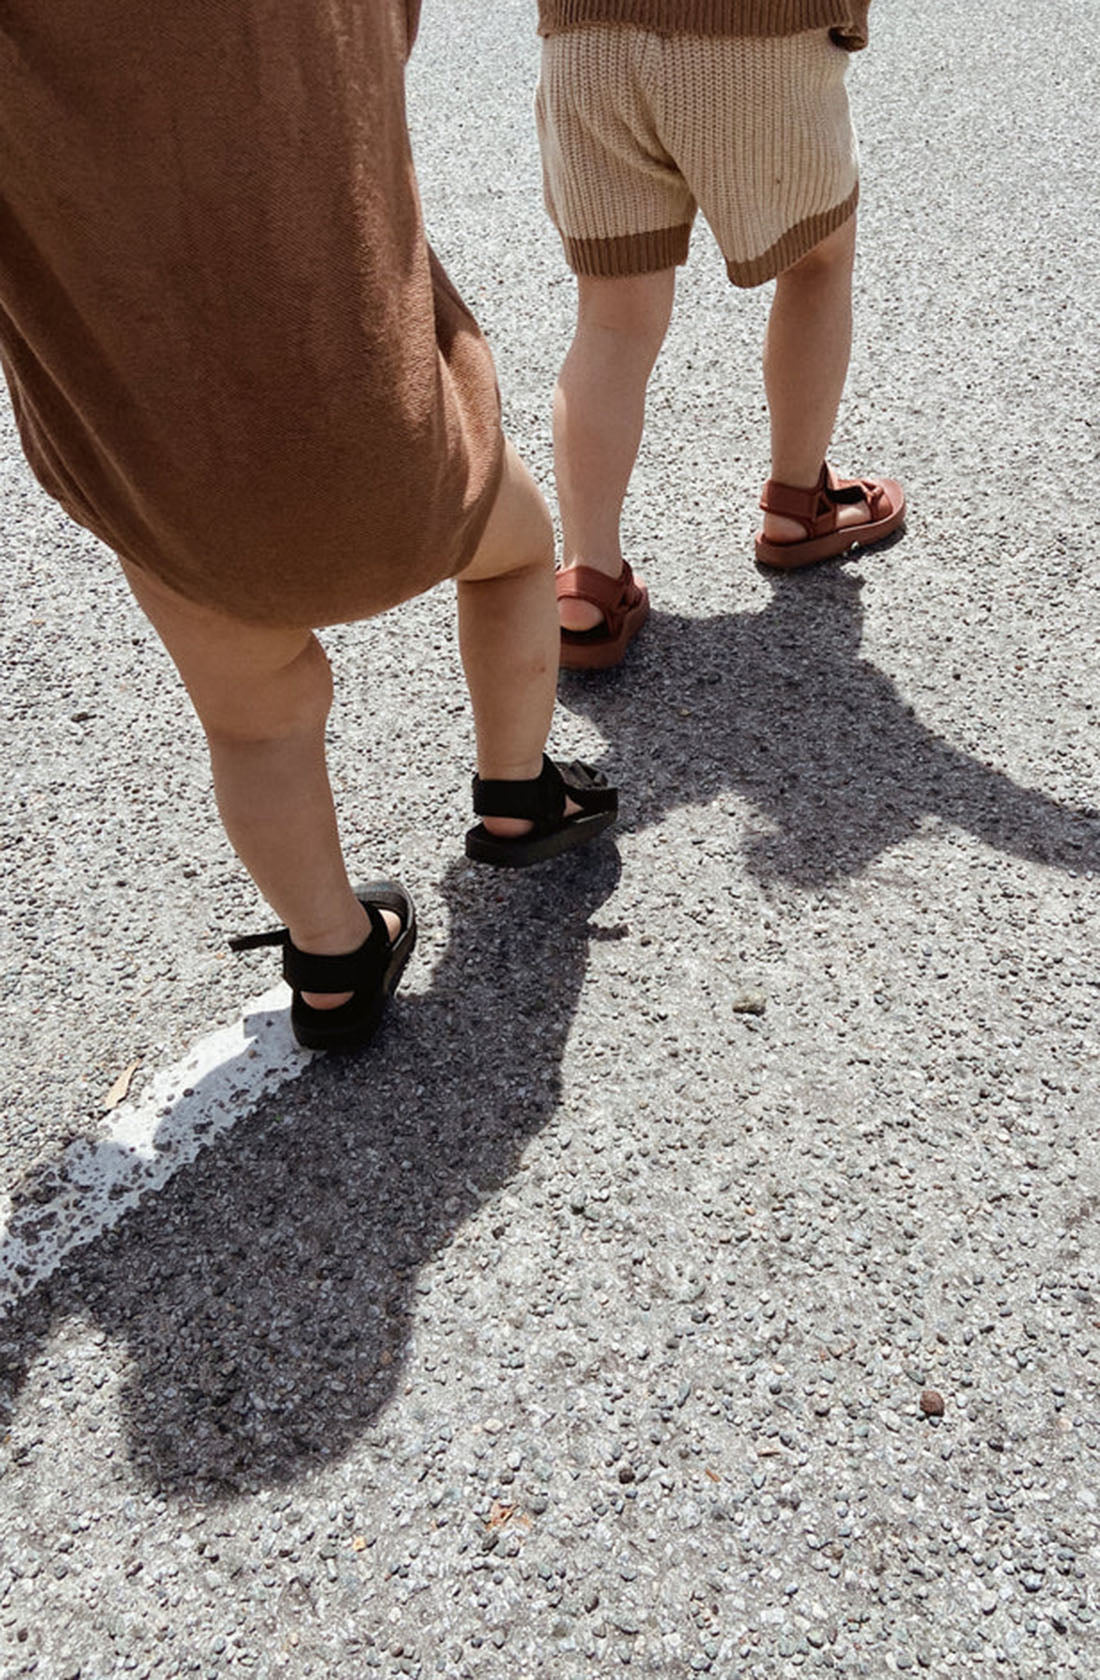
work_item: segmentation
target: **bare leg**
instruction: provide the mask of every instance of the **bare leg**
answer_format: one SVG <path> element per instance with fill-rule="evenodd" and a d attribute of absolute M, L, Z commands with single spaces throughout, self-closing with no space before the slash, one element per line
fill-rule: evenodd
<path fill-rule="evenodd" d="M 856 218 L 852 217 L 798 262 L 778 276 L 764 349 L 764 377 L 771 422 L 771 477 L 784 484 L 809 487 L 815 484 L 832 436 L 849 363 L 851 343 L 851 285 L 855 246 Z M 805 534 L 799 523 L 766 512 L 763 521 L 763 534 L 771 540 L 796 539 Z M 839 509 L 841 524 L 861 524 L 870 516 L 865 502 Z"/>
<path fill-rule="evenodd" d="M 316 637 L 306 629 L 273 629 L 248 625 L 188 601 L 146 574 L 125 565 L 129 583 L 180 672 L 208 740 L 218 807 L 228 839 L 301 951 L 333 955 L 356 949 L 368 936 L 371 926 L 347 879 L 325 759 L 324 731 L 333 693 L 328 661 Z M 553 540 L 549 515 L 533 482 L 510 448 L 504 481 L 478 553 L 459 584 L 460 630 L 477 725 L 479 771 L 487 777 L 524 779 L 538 774 L 553 707 L 558 655 L 558 631 L 553 588 Z M 323 1009 L 344 1002 L 348 993 L 303 994 L 306 1002 Z M 530 824 L 489 818 L 495 832 L 523 833 Z M 383 911 L 391 937 L 399 931 L 397 918 Z"/>
<path fill-rule="evenodd" d="M 671 268 L 656 273 L 610 279 L 579 276 L 577 325 L 573 342 L 561 369 L 554 399 L 554 461 L 563 530 L 564 566 L 583 564 L 615 578 L 621 570 L 620 520 L 626 492 L 642 438 L 647 383 L 670 320 L 675 288 L 675 270 Z M 600 622 L 599 610 L 586 601 L 562 601 L 561 624 L 571 630 L 588 630 Z"/>
<path fill-rule="evenodd" d="M 302 951 L 332 955 L 356 949 L 369 936 L 370 924 L 350 885 L 343 858 L 325 760 L 324 729 L 333 694 L 329 666 L 318 640 L 307 630 L 277 630 L 245 624 L 189 602 L 146 574 L 125 566 L 131 588 L 177 665 L 207 736 L 218 807 L 228 838 L 258 887 Z M 320 1008 L 342 1002 L 348 994 L 304 994 L 306 1001 Z M 398 931 L 397 919 L 385 913 L 391 936 Z"/>
<path fill-rule="evenodd" d="M 553 582 L 553 529 L 542 495 L 509 445 L 501 491 L 477 554 L 457 580 L 460 648 L 474 712 L 479 775 L 489 779 L 524 780 L 538 776 L 555 701 L 559 653 L 559 633 Z M 531 823 L 517 819 L 485 818 L 486 828 L 503 837 L 515 837 L 529 830 Z"/>

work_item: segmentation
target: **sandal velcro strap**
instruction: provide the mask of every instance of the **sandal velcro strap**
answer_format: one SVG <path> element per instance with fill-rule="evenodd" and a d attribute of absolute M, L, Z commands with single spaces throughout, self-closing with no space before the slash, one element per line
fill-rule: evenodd
<path fill-rule="evenodd" d="M 836 498 L 831 494 L 830 469 L 823 463 L 817 482 L 811 487 L 789 485 L 773 479 L 767 481 L 762 492 L 759 505 L 766 512 L 776 516 L 794 519 L 805 525 L 808 530 L 819 520 L 832 515 Z"/>
<path fill-rule="evenodd" d="M 557 601 L 572 600 L 583 601 L 595 607 L 602 614 L 601 634 L 612 641 L 619 636 L 626 614 L 640 603 L 643 593 L 635 583 L 630 565 L 624 559 L 618 578 L 611 578 L 595 569 L 583 565 L 561 569 L 555 575 Z"/>
<path fill-rule="evenodd" d="M 559 822 L 565 809 L 566 785 L 560 770 L 548 756 L 544 754 L 540 776 L 527 780 L 501 780 L 473 778 L 473 808 L 476 815 L 529 820 L 539 826 Z"/>
<path fill-rule="evenodd" d="M 861 481 L 838 481 L 834 484 L 826 487 L 824 493 L 831 505 L 851 505 L 868 498 L 868 487 Z"/>
<path fill-rule="evenodd" d="M 617 804 L 617 798 L 608 787 L 606 778 L 591 766 L 579 760 L 574 760 L 567 764 L 558 763 L 556 767 L 563 780 L 568 797 L 583 808 L 606 807 L 610 803 Z"/>
<path fill-rule="evenodd" d="M 792 486 L 770 479 L 765 484 L 759 504 L 764 511 L 775 516 L 790 518 L 802 524 L 809 538 L 832 531 L 837 525 L 836 508 L 841 505 L 852 505 L 866 500 L 872 520 L 881 512 L 879 504 L 886 500 L 880 486 L 871 480 L 841 480 L 825 462 L 813 487 Z"/>
<path fill-rule="evenodd" d="M 872 521 L 886 516 L 891 510 L 890 498 L 881 483 L 871 480 L 865 479 L 858 481 L 857 486 L 868 505 Z M 859 500 L 858 495 L 852 500 Z"/>
<path fill-rule="evenodd" d="M 363 945 L 353 952 L 331 955 L 302 952 L 288 940 L 283 949 L 283 977 L 294 991 L 325 992 L 358 991 L 375 985 L 388 959 L 390 947 L 384 924 L 379 917 L 379 926 L 374 926 Z"/>
<path fill-rule="evenodd" d="M 260 933 L 232 937 L 228 941 L 228 947 L 234 954 L 266 947 L 281 947 L 290 938 L 287 929 L 281 928 Z"/>
<path fill-rule="evenodd" d="M 364 902 L 363 907 L 371 923 L 371 932 L 361 946 L 352 952 L 329 955 L 305 952 L 293 944 L 286 928 L 233 938 L 228 942 L 231 951 L 240 952 L 269 946 L 282 948 L 282 976 L 293 990 L 317 992 L 355 991 L 375 982 L 389 955 L 390 944 L 385 922 L 374 904 Z"/>

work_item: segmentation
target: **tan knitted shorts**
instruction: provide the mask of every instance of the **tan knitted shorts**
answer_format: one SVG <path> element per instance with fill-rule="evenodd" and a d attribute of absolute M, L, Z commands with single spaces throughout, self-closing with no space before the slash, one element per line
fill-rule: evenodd
<path fill-rule="evenodd" d="M 666 37 L 632 26 L 595 24 L 564 30 L 545 39 L 536 107 L 547 206 L 574 272 L 598 277 L 647 273 L 685 261 L 695 212 L 701 208 L 721 247 L 732 282 L 744 287 L 760 284 L 796 261 L 849 218 L 858 198 L 858 153 L 844 84 L 849 54 L 831 42 L 826 29 L 773 38 Z"/>

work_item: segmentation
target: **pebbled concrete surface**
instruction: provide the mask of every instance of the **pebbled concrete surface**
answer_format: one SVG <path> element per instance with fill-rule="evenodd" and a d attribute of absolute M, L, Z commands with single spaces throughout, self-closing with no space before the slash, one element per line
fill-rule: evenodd
<path fill-rule="evenodd" d="M 591 1674 L 1091 1676 L 1100 1664 L 1098 1449 L 1097 707 L 1095 30 L 1084 2 L 882 5 L 871 50 L 853 69 L 865 171 L 856 355 L 834 455 L 843 468 L 897 471 L 913 504 L 905 539 L 860 561 L 770 583 L 748 559 L 766 440 L 756 358 L 767 296 L 731 294 L 701 228 L 655 383 L 628 528 L 654 597 L 654 619 L 621 674 L 563 680 L 556 746 L 600 761 L 622 781 L 626 816 L 615 843 L 513 882 L 459 862 L 471 750 L 447 593 L 328 640 L 340 682 L 332 745 L 349 849 L 364 874 L 398 870 L 417 894 L 424 930 L 414 969 L 373 1056 L 345 1065 L 306 1061 L 171 1178 L 0 1318 L 0 1370 L 9 1418 L 0 1446 L 0 1675 L 440 1675 L 494 1680 Z M 105 554 L 66 526 L 28 479 L 7 425 L 1 455 L 5 797 L 0 835 L 4 1109 L 0 1190 L 49 1221 L 80 1217 L 69 1140 L 103 1138 L 110 1085 L 136 1061 L 132 1094 L 275 979 L 269 961 L 226 959 L 224 938 L 265 915 L 214 826 L 196 725 Z M 529 99 L 537 57 L 527 0 L 429 2 L 409 84 L 422 185 L 435 242 L 494 340 L 510 428 L 549 492 L 548 394 L 569 333 L 572 289 L 541 211 Z"/>

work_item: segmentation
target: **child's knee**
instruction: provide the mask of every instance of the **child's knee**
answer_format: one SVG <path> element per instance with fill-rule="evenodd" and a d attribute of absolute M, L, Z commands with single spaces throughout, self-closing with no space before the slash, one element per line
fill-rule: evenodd
<path fill-rule="evenodd" d="M 675 270 L 667 269 L 653 273 L 612 278 L 578 277 L 578 324 L 580 328 L 621 334 L 658 349 L 669 324 L 675 289 Z"/>
<path fill-rule="evenodd" d="M 851 271 L 855 249 L 856 219 L 853 215 L 824 238 L 800 259 L 782 273 L 780 280 L 794 279 L 811 282 Z"/>
<path fill-rule="evenodd" d="M 317 637 L 311 634 L 297 654 L 282 665 L 263 671 L 226 671 L 226 682 L 209 684 L 200 692 L 192 691 L 192 698 L 210 745 L 259 745 L 323 731 L 332 704 L 333 684 L 330 663 Z"/>
<path fill-rule="evenodd" d="M 529 566 L 533 569 L 546 569 L 553 570 L 555 562 L 555 541 L 553 524 L 549 508 L 539 492 L 534 499 L 529 518 Z"/>
<path fill-rule="evenodd" d="M 542 494 L 512 447 L 508 444 L 500 490 L 480 545 L 471 562 L 458 576 L 459 583 L 473 583 L 524 570 L 552 569 L 554 562 L 554 537 L 551 516 Z"/>

